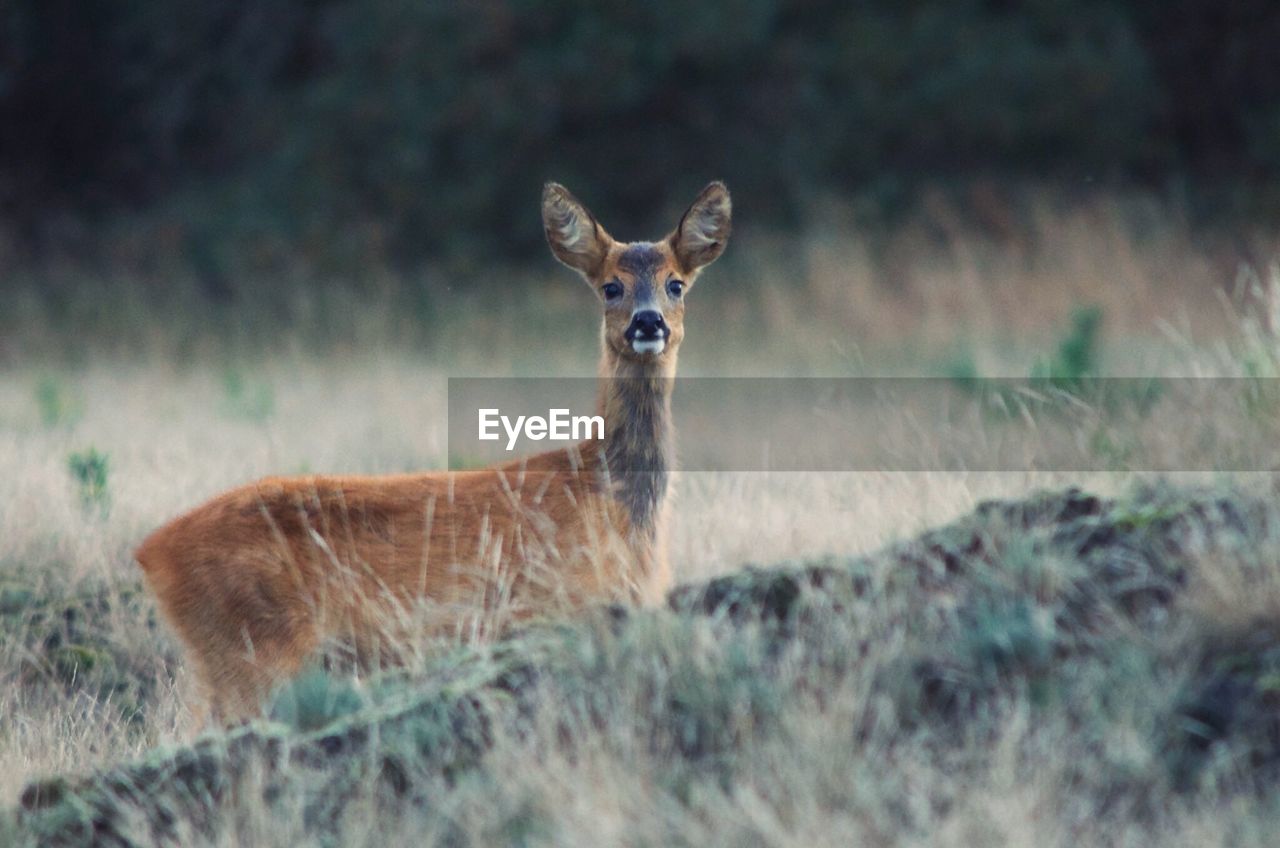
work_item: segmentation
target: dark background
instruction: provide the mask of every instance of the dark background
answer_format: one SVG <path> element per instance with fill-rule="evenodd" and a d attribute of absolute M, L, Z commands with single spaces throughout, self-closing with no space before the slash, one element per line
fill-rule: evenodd
<path fill-rule="evenodd" d="M 28 265 L 67 255 L 98 258 L 132 226 L 148 234 L 130 256 L 165 250 L 205 275 L 211 295 L 226 294 L 228 270 L 303 254 L 322 267 L 411 266 L 435 258 L 522 258 L 541 250 L 535 198 L 545 178 L 568 183 L 616 232 L 638 236 L 712 177 L 726 180 L 754 220 L 794 225 L 812 197 L 851 198 L 885 216 L 910 207 L 923 186 L 1050 184 L 1081 191 L 1135 186 L 1176 197 L 1206 221 L 1274 216 L 1280 204 L 1280 5 L 1270 0 L 947 0 L 943 2 L 740 0 L 733 2 L 426 2 L 407 0 L 230 0 L 208 3 L 19 0 L 0 11 L 0 207 L 9 263 Z"/>

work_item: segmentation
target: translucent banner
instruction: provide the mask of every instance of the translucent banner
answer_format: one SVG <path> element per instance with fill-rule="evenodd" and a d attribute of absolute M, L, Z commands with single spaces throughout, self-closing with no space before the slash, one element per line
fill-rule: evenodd
<path fill-rule="evenodd" d="M 590 378 L 456 378 L 449 381 L 449 456 L 452 469 L 474 468 L 578 445 L 588 451 L 601 451 L 610 439 L 656 439 L 666 432 L 665 411 L 669 403 L 679 467 L 692 471 L 924 471 L 947 470 L 994 471 L 1056 470 L 1249 471 L 1280 469 L 1280 380 L 1164 378 L 1032 379 L 863 378 L 825 379 L 745 378 L 679 378 L 667 381 L 601 381 Z"/>

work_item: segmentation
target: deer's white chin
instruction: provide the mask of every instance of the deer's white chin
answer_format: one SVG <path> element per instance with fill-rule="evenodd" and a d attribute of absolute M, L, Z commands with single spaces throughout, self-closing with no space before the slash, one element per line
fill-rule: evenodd
<path fill-rule="evenodd" d="M 658 354 L 662 353 L 666 346 L 666 342 L 664 338 L 641 340 L 637 339 L 632 341 L 631 344 L 633 351 L 640 354 Z"/>

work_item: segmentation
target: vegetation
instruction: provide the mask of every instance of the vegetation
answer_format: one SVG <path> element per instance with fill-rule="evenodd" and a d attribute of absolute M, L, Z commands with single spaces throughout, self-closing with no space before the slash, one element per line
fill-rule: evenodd
<path fill-rule="evenodd" d="M 577 189 L 605 219 L 630 232 L 667 219 L 659 205 L 690 193 L 712 176 L 726 179 L 753 219 L 794 220 L 815 193 L 860 196 L 874 207 L 908 207 L 924 184 L 972 183 L 974 214 L 991 213 L 991 184 L 1030 178 L 1113 188 L 1136 184 L 1197 199 L 1195 207 L 1216 222 L 1243 198 L 1274 212 L 1280 118 L 1274 50 L 1280 18 L 1268 0 L 1236 0 L 1228 11 L 1208 0 L 863 3 L 742 0 L 691 11 L 686 3 L 493 2 L 479 5 L 378 0 L 243 0 L 194 10 L 161 3 L 15 2 L 0 17 L 6 49 L 0 68 L 0 203 L 17 226 L 14 253 L 106 259 L 141 252 L 149 265 L 180 257 L 215 302 L 237 294 L 244 264 L 269 275 L 298 253 L 329 273 L 451 254 L 471 260 L 542 250 L 529 205 L 543 179 L 554 177 Z"/>
<path fill-rule="evenodd" d="M 1277 516 L 1270 474 L 1280 440 L 1277 241 L 1265 215 L 1234 222 L 1226 210 L 1265 209 L 1275 173 L 1274 14 L 1266 4 L 1146 3 L 737 3 L 730 18 L 682 4 L 485 4 L 270 0 L 205 8 L 21 2 L 2 12 L 0 179 L 0 508 L 0 844 L 1187 844 L 1269 845 L 1280 766 Z M 388 472 L 447 466 L 446 377 L 459 374 L 580 375 L 595 360 L 594 304 L 577 283 L 522 258 L 539 242 L 534 201 L 542 178 L 565 180 L 625 236 L 638 236 L 711 175 L 733 186 L 745 236 L 690 296 L 684 367 L 700 375 L 1027 377 L 1055 401 L 993 391 L 1003 408 L 922 431 L 925 411 L 871 405 L 843 419 L 852 445 L 907 432 L 921 462 L 994 455 L 1028 433 L 1061 450 L 1043 470 L 683 475 L 670 544 L 681 585 L 662 610 L 601 609 L 491 639 L 422 644 L 404 668 L 361 680 L 312 668 L 282 690 L 263 722 L 201 736 L 191 675 L 129 556 L 146 531 L 219 490 L 269 473 Z M 1244 376 L 1245 380 L 1117 384 L 1120 396 L 1091 391 L 1114 376 Z M 1150 467 L 1235 469 L 1234 473 L 1144 473 Z M 726 444 L 751 428 L 719 428 Z"/>
<path fill-rule="evenodd" d="M 1274 505 L 1252 493 L 1155 488 L 1108 500 L 1072 489 L 982 504 L 968 517 L 872 556 L 814 560 L 733 574 L 675 590 L 665 611 L 606 609 L 569 621 L 535 626 L 490 645 L 454 649 L 410 674 L 375 679 L 334 712 L 334 685 L 312 672 L 280 696 L 289 717 L 309 712 L 311 720 L 251 725 L 87 776 L 40 780 L 22 792 L 17 834 L 45 845 L 260 842 L 370 844 L 393 838 L 452 844 L 562 844 L 622 834 L 631 842 L 736 844 L 820 835 L 824 841 L 1019 840 L 1032 825 L 1041 844 L 1172 842 L 1204 845 L 1190 818 L 1235 810 L 1221 843 L 1263 844 L 1280 757 L 1274 712 L 1280 669 Z M 647 785 L 643 799 L 625 797 L 637 779 Z"/>
<path fill-rule="evenodd" d="M 445 378 L 454 373 L 526 373 L 527 352 L 547 350 L 537 373 L 579 373 L 595 342 L 589 301 L 577 331 L 564 318 L 580 288 L 529 279 L 540 298 L 456 314 L 424 352 L 383 314 L 328 342 L 291 330 L 274 346 L 189 346 L 191 322 L 151 328 L 153 349 L 120 352 L 42 321 L 22 325 L 17 367 L 0 373 L 0 842 L 7 844 L 742 844 L 843 843 L 1268 844 L 1277 791 L 1277 516 L 1270 475 L 1071 471 L 1146 468 L 1248 469 L 1273 467 L 1280 438 L 1269 378 L 1280 358 L 1274 315 L 1280 277 L 1249 275 L 1238 300 L 1219 301 L 1219 325 L 1167 323 L 1164 342 L 1147 335 L 1157 290 L 1203 319 L 1211 311 L 1192 274 L 1210 274 L 1193 252 L 1167 256 L 1176 228 L 1148 243 L 1057 217 L 1055 251 L 1006 258 L 984 241 L 957 235 L 946 263 L 909 265 L 910 289 L 930 302 L 917 311 L 875 283 L 888 269 L 820 231 L 805 238 L 806 271 L 782 297 L 711 274 L 690 298 L 688 362 L 708 372 L 752 365 L 782 376 L 931 368 L 927 355 L 964 338 L 976 373 L 1030 376 L 1042 361 L 1075 392 L 1069 405 L 1025 405 L 1014 415 L 945 419 L 940 430 L 920 430 L 923 410 L 873 406 L 845 420 L 852 445 L 914 432 L 913 450 L 942 462 L 975 432 L 997 447 L 1025 431 L 1070 448 L 1049 470 L 775 474 L 685 473 L 672 530 L 672 557 L 682 584 L 662 610 L 597 610 L 509 635 L 423 643 L 402 669 L 358 680 L 314 668 L 281 691 L 266 721 L 198 736 L 191 677 L 130 556 L 142 534 L 213 493 L 261 475 L 301 470 L 382 472 L 446 466 Z M 1144 404 L 1102 404 L 1079 387 L 1115 371 L 1121 353 L 1157 373 L 1245 379 L 1171 380 Z M 860 361 L 847 356 L 848 320 L 868 329 Z M 1114 263 L 1124 288 L 1098 287 L 1095 263 Z M 996 325 L 1023 330 L 1027 343 L 1003 342 Z M 1076 310 L 1076 301 L 1097 303 L 1103 319 Z M 690 451 L 699 421 L 683 421 Z M 1184 277 L 1161 272 L 1176 259 Z"/>
<path fill-rule="evenodd" d="M 109 462 L 107 457 L 92 447 L 85 451 L 72 453 L 68 459 L 68 470 L 76 483 L 80 500 L 86 511 L 97 510 L 104 515 L 110 508 L 110 495 L 108 489 Z"/>
<path fill-rule="evenodd" d="M 0 9 L 0 552 L 0 845 L 1231 845 L 1272 845 L 1280 775 L 1280 518 L 1273 470 L 1280 467 L 1279 87 L 1280 14 L 1269 0 L 1060 0 L 838 3 L 831 0 L 420 3 L 403 0 L 232 0 L 217 4 L 17 0 Z M 192 674 L 130 556 L 144 534 L 218 491 L 271 473 L 388 473 L 449 466 L 448 377 L 584 375 L 596 358 L 596 303 L 544 255 L 535 199 L 547 178 L 566 182 L 625 239 L 657 235 L 679 203 L 712 177 L 733 188 L 740 230 L 726 256 L 690 293 L 682 373 L 701 376 L 941 377 L 923 397 L 900 382 L 828 417 L 852 454 L 871 457 L 857 473 L 682 472 L 669 543 L 679 585 L 661 609 L 594 609 L 501 636 L 470 634 L 408 647 L 405 666 L 362 678 L 316 666 L 282 688 L 262 721 L 225 731 L 203 728 Z M 761 453 L 754 427 L 772 412 L 804 450 L 818 410 L 756 406 L 680 419 L 686 469 L 699 468 L 698 444 Z"/>
<path fill-rule="evenodd" d="M 1010 393 L 1001 414 L 870 402 L 839 419 L 851 447 L 884 447 L 919 463 L 910 474 L 879 465 L 856 473 L 683 473 L 672 528 L 672 558 L 682 585 L 664 610 L 602 610 L 537 625 L 496 642 L 479 636 L 417 646 L 404 669 L 361 680 L 313 669 L 282 691 L 265 722 L 203 737 L 191 675 L 130 554 L 147 531 L 218 491 L 264 475 L 305 471 L 383 473 L 447 466 L 447 376 L 459 374 L 581 375 L 595 357 L 595 304 L 574 280 L 514 270 L 503 298 L 464 289 L 415 311 L 407 277 L 365 277 L 348 289 L 264 288 L 224 311 L 192 311 L 185 295 L 149 298 L 123 278 L 105 312 L 78 287 L 57 311 L 19 298 L 1 320 L 0 488 L 0 843 L 209 844 L 813 844 L 836 843 L 1267 844 L 1275 806 L 1276 518 L 1270 469 L 1277 466 L 1280 271 L 1243 269 L 1231 295 L 1214 252 L 1168 208 L 1125 202 L 1063 207 L 1047 201 L 1008 238 L 994 239 L 944 205 L 878 241 L 849 228 L 840 205 L 804 235 L 756 234 L 691 292 L 682 366 L 697 374 L 1008 376 L 1051 384 L 1063 402 L 1033 404 Z M 714 416 L 681 422 L 687 466 L 708 424 L 723 445 L 753 435 Z M 1099 395 L 1085 390 L 1118 374 L 1162 377 L 1156 394 Z M 1010 465 L 1003 450 L 1026 444 L 1040 464 Z"/>

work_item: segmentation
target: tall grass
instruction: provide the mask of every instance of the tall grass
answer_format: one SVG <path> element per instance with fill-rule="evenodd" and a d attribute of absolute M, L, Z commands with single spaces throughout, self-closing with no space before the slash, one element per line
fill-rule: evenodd
<path fill-rule="evenodd" d="M 144 591 L 129 552 L 147 531 L 223 488 L 266 474 L 317 472 L 385 473 L 447 466 L 445 380 L 449 375 L 591 374 L 595 361 L 595 305 L 588 291 L 549 265 L 545 271 L 493 269 L 494 281 L 473 291 L 441 288 L 425 300 L 413 279 L 384 275 L 312 289 L 302 277 L 269 292 L 244 279 L 233 306 L 195 308 L 194 283 L 180 274 L 165 295 L 135 270 L 78 281 L 79 268 L 45 269 L 62 291 L 55 300 L 20 291 L 0 317 L 0 731 L 0 800 L 9 807 L 32 779 L 106 766 L 189 740 L 195 725 L 189 679 L 175 641 Z M 572 748 L 549 747 L 538 733 L 497 738 L 476 774 L 423 777 L 433 806 L 421 815 L 385 817 L 372 790 L 337 827 L 343 842 L 566 844 L 954 844 L 1103 843 L 1260 844 L 1267 834 L 1267 803 L 1203 804 L 1155 781 L 1146 810 L 1101 810 L 1102 779 L 1155 780 L 1153 715 L 1135 706 L 1174 698 L 1187 665 L 1145 666 L 1142 650 L 1070 673 L 1110 675 L 1071 691 L 1111 693 L 1105 705 L 1074 701 L 1058 713 L 1035 712 L 1035 686 L 972 704 L 990 720 L 946 740 L 913 724 L 870 683 L 877 672 L 911 658 L 891 633 L 863 664 L 852 655 L 779 656 L 765 681 L 756 674 L 766 635 L 748 630 L 739 644 L 713 639 L 714 622 L 655 627 L 595 658 L 628 682 L 592 713 L 592 687 L 555 692 L 547 704 L 573 703 Z M 992 211 L 988 221 L 960 221 L 942 205 L 897 230 L 869 234 L 852 227 L 846 210 L 823 210 L 801 237 L 739 231 L 728 254 L 691 293 L 681 373 L 770 375 L 900 373 L 945 375 L 959 353 L 984 375 L 1028 376 L 1044 358 L 1069 359 L 1070 316 L 1082 306 L 1100 313 L 1093 372 L 1255 377 L 1262 418 L 1273 412 L 1265 379 L 1277 374 L 1280 271 L 1240 268 L 1175 214 L 1120 201 L 1066 207 L 1046 200 Z M 1102 495 L 1129 490 L 1137 473 L 871 471 L 845 474 L 687 473 L 678 482 L 671 555 L 679 582 L 700 581 L 756 565 L 856 557 L 967 513 L 983 500 L 1074 483 Z M 1023 597 L 1057 597 L 1078 577 L 1065 560 L 1044 561 L 1012 539 L 1004 571 L 981 579 L 1020 581 L 1017 596 L 990 590 L 951 643 L 966 672 L 1015 663 L 1054 667 L 1054 623 Z M 1208 639 L 1275 618 L 1275 560 L 1239 549 L 1205 555 L 1187 590 L 1185 628 Z M 238 810 L 242 839 L 283 845 L 310 836 L 305 795 L 270 810 L 250 804 Z M 657 745 L 641 731 L 657 691 L 689 724 L 664 730 Z M 886 609 L 834 622 L 831 646 L 858 645 Z M 701 741 L 727 753 L 692 767 L 671 750 Z M 1207 409 L 1221 440 L 1201 449 L 1226 452 L 1239 419 Z M 1185 423 L 1153 416 L 1128 435 L 1177 435 Z M 1179 484 L 1223 486 L 1226 474 L 1165 475 Z M 300 702 L 276 715 L 303 724 L 325 719 Z M 944 596 L 928 609 L 939 628 L 957 624 Z M 1266 470 L 1231 480 L 1266 492 L 1272 479 Z"/>
<path fill-rule="evenodd" d="M 891 222 L 844 205 L 815 203 L 799 233 L 765 231 L 751 225 L 750 210 L 742 210 L 732 247 L 689 296 L 688 370 L 714 374 L 867 373 L 935 371 L 961 351 L 976 357 L 983 373 L 1006 373 L 1007 358 L 1038 348 L 1045 328 L 1061 328 L 1080 307 L 1103 314 L 1102 335 L 1125 354 L 1110 363 L 1111 372 L 1142 373 L 1160 362 L 1158 322 L 1198 342 L 1219 337 L 1234 325 L 1219 298 L 1233 293 L 1239 268 L 1262 268 L 1277 251 L 1276 238 L 1266 231 L 1223 233 L 1195 226 L 1173 205 L 1143 195 L 1067 197 L 1032 190 L 1021 194 L 987 196 L 963 215 L 939 194 L 909 220 Z M 329 269 L 299 255 L 293 264 L 262 269 L 248 256 L 233 270 L 225 296 L 209 300 L 197 266 L 178 253 L 153 254 L 143 233 L 101 263 L 60 258 L 9 273 L 0 324 L 0 362 L 79 365 L 106 357 L 197 366 L 208 361 L 341 351 L 410 353 L 455 373 L 519 369 L 521 373 L 592 373 L 596 341 L 594 300 L 571 275 L 548 258 L 531 266 L 456 264 L 406 272 L 386 267 Z"/>

